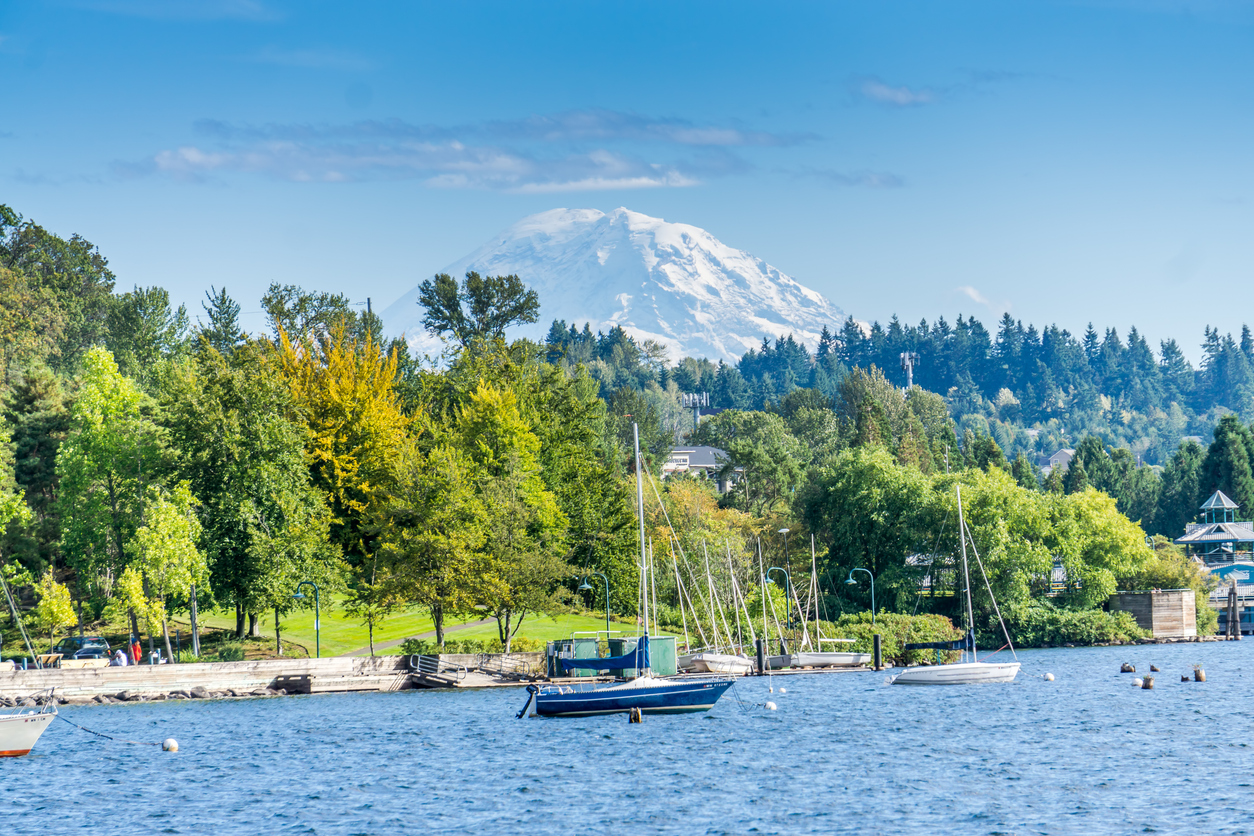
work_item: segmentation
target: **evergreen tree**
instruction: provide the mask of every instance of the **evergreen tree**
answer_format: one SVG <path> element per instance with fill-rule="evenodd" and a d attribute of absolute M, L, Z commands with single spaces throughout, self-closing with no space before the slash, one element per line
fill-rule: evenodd
<path fill-rule="evenodd" d="M 1041 486 L 1036 469 L 1022 452 L 1015 459 L 1011 466 L 1011 474 L 1019 485 L 1030 490 L 1040 490 Z"/>
<path fill-rule="evenodd" d="M 1242 508 L 1247 514 L 1254 509 L 1254 470 L 1251 466 L 1251 453 L 1254 449 L 1254 437 L 1248 427 L 1242 423 L 1236 415 L 1229 414 L 1221 418 L 1214 432 L 1214 441 L 1210 446 L 1202 463 L 1199 475 L 1199 497 L 1203 500 L 1217 490 L 1221 490 Z"/>
<path fill-rule="evenodd" d="M 1089 487 L 1089 483 L 1082 459 L 1077 456 L 1069 463 L 1063 483 L 1065 493 L 1069 495 L 1083 492 Z"/>
<path fill-rule="evenodd" d="M 1206 497 L 1199 496 L 1201 489 L 1199 485 L 1202 463 L 1206 453 L 1195 441 L 1185 441 L 1177 450 L 1163 470 L 1161 494 L 1150 532 L 1174 539 L 1182 535 L 1188 523 L 1197 520 L 1201 503 Z"/>

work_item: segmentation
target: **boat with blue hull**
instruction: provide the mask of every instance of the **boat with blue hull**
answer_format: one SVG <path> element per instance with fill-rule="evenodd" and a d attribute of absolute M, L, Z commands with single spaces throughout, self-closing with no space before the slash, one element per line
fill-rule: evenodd
<path fill-rule="evenodd" d="M 630 681 L 606 686 L 566 685 L 528 686 L 535 700 L 535 715 L 542 717 L 571 717 L 629 713 L 634 708 L 645 714 L 664 714 L 708 711 L 734 682 L 730 679 L 686 680 L 672 680 L 649 677 L 642 677 Z"/>

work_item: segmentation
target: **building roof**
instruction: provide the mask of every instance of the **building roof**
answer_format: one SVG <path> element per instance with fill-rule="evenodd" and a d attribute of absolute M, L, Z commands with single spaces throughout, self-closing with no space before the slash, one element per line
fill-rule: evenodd
<path fill-rule="evenodd" d="M 1214 494 L 1201 506 L 1201 510 L 1230 509 L 1234 510 L 1240 507 L 1235 502 L 1225 495 L 1222 491 L 1216 490 Z"/>
<path fill-rule="evenodd" d="M 689 447 L 674 448 L 670 456 L 682 455 L 687 456 L 689 468 L 703 468 L 716 469 L 721 468 L 728 458 L 728 454 L 723 450 L 709 446 L 693 446 Z"/>
<path fill-rule="evenodd" d="M 1186 533 L 1173 542 L 1180 545 L 1194 545 L 1206 543 L 1218 543 L 1231 542 L 1250 543 L 1254 542 L 1254 529 L 1251 522 L 1223 522 L 1217 523 L 1190 524 L 1186 529 Z"/>

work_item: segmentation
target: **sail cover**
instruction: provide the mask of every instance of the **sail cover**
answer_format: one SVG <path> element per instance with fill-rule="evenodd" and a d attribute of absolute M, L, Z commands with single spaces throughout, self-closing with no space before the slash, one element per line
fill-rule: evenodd
<path fill-rule="evenodd" d="M 563 658 L 559 659 L 563 671 L 570 671 L 577 668 L 601 670 L 642 669 L 649 667 L 649 657 L 648 636 L 641 636 L 637 641 L 636 647 L 626 654 L 614 657 L 590 658 L 583 659 Z"/>

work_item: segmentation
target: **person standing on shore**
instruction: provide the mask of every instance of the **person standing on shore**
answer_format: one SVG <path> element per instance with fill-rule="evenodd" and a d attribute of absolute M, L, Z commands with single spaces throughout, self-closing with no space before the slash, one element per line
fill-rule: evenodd
<path fill-rule="evenodd" d="M 140 664 L 141 652 L 141 648 L 139 640 L 137 636 L 132 635 L 131 638 L 130 650 L 131 664 L 136 665 Z"/>

